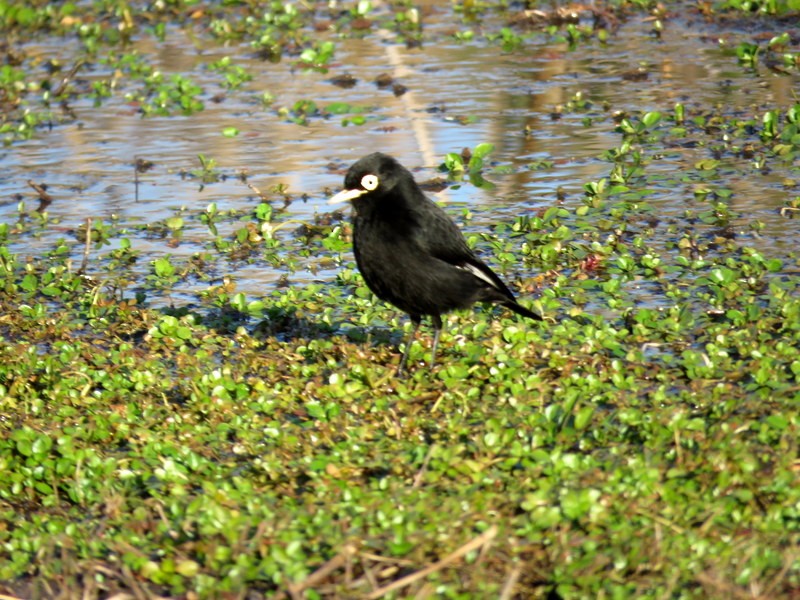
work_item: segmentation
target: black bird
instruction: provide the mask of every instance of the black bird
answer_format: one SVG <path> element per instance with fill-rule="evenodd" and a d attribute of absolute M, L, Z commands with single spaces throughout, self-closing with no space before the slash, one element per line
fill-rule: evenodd
<path fill-rule="evenodd" d="M 412 342 L 420 325 L 422 316 L 430 316 L 435 330 L 432 349 L 431 368 L 434 364 L 442 323 L 441 314 L 457 309 L 467 308 L 477 302 L 497 303 L 527 318 L 542 320 L 541 316 L 517 303 L 513 294 L 494 272 L 471 251 L 457 226 L 442 209 L 424 194 L 409 171 L 388 155 L 377 152 L 363 157 L 352 165 L 345 176 L 344 189 L 329 200 L 329 204 L 351 201 L 354 209 L 353 226 L 353 248 L 358 267 L 369 289 L 377 296 L 407 313 L 414 326 L 400 363 L 399 372 L 404 369 Z"/>

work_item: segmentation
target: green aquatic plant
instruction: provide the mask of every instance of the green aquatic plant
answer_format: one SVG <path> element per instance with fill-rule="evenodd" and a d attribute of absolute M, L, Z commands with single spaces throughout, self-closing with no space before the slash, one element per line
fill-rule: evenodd
<path fill-rule="evenodd" d="M 191 175 L 199 179 L 203 185 L 220 181 L 221 173 L 217 166 L 217 161 L 210 157 L 201 154 L 196 157 L 200 163 L 200 168 L 190 171 Z"/>
<path fill-rule="evenodd" d="M 232 64 L 232 59 L 228 55 L 208 65 L 209 70 L 220 73 L 224 76 L 224 87 L 229 90 L 235 90 L 240 88 L 246 83 L 253 80 L 253 76 L 246 71 L 242 66 Z"/>
<path fill-rule="evenodd" d="M 335 44 L 328 40 L 316 44 L 312 47 L 304 49 L 299 56 L 300 63 L 305 66 L 326 72 L 326 66 L 333 57 L 335 49 Z"/>
<path fill-rule="evenodd" d="M 456 153 L 448 153 L 445 157 L 444 162 L 440 168 L 449 173 L 450 177 L 459 180 L 465 177 L 469 179 L 471 183 L 479 187 L 490 187 L 492 184 L 484 179 L 482 175 L 486 158 L 494 149 L 494 145 L 490 143 L 480 143 L 471 151 L 466 151 L 460 154 Z"/>
<path fill-rule="evenodd" d="M 168 116 L 177 112 L 184 115 L 191 115 L 204 110 L 205 106 L 199 96 L 203 93 L 203 89 L 189 78 L 176 73 L 167 79 L 160 71 L 153 71 L 145 80 L 146 87 L 144 93 L 139 95 L 130 94 L 129 99 L 139 101 L 143 116 Z"/>

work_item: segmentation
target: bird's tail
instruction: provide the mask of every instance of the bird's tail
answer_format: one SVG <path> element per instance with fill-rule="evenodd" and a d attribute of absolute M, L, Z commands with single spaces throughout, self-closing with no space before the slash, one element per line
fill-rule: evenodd
<path fill-rule="evenodd" d="M 536 313 L 535 313 L 512 300 L 508 300 L 502 303 L 502 305 L 514 312 L 522 316 L 540 321 L 544 320 L 542 316 Z"/>

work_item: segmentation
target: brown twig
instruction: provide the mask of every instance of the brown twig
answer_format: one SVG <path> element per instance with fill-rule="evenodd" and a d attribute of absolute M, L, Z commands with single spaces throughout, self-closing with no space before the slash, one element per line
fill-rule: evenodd
<path fill-rule="evenodd" d="M 145 596 L 141 594 L 141 590 L 137 590 L 135 580 L 131 586 L 131 581 L 127 580 L 124 574 L 99 564 L 96 564 L 92 566 L 94 570 L 108 578 L 113 578 L 118 580 L 131 588 L 132 592 L 131 593 L 123 592 L 118 592 L 115 594 L 107 597 L 107 600 L 148 600 Z"/>
<path fill-rule="evenodd" d="M 57 88 L 52 92 L 52 97 L 55 98 L 59 97 L 62 94 L 66 87 L 76 74 L 79 69 L 84 65 L 84 60 L 78 60 L 73 66 L 67 74 L 62 78 L 61 82 Z"/>
<path fill-rule="evenodd" d="M 161 597 L 151 593 L 140 584 L 128 565 L 122 564 L 119 571 L 114 571 L 109 569 L 109 573 L 115 573 L 119 579 L 129 590 L 136 600 L 162 600 Z M 131 553 L 140 557 L 146 556 L 141 550 L 125 542 L 115 542 L 115 549 L 121 552 Z M 98 569 L 97 564 L 94 569 L 104 572 L 102 569 Z"/>
<path fill-rule="evenodd" d="M 521 566 L 518 565 L 510 572 L 502 588 L 499 600 L 511 600 L 517 582 L 522 572 Z"/>
<path fill-rule="evenodd" d="M 80 267 L 78 271 L 79 274 L 84 274 L 86 269 L 88 265 L 89 256 L 91 249 L 92 218 L 88 217 L 86 220 L 86 230 L 85 245 L 84 249 L 82 262 Z"/>
<path fill-rule="evenodd" d="M 406 559 L 394 558 L 396 557 L 389 558 L 379 555 L 364 551 L 358 553 L 360 558 L 365 558 L 374 562 L 385 563 L 390 563 L 394 565 L 400 565 L 409 566 L 413 565 L 413 561 Z"/>
<path fill-rule="evenodd" d="M 642 509 L 634 509 L 635 513 L 652 520 L 668 528 L 681 535 L 686 535 L 686 530 L 683 528 L 663 517 L 646 511 Z"/>
<path fill-rule="evenodd" d="M 424 458 L 423 463 L 419 470 L 415 476 L 412 486 L 412 490 L 420 487 L 422 483 L 424 475 L 426 471 L 434 450 L 436 448 L 436 444 L 432 444 L 429 448 L 428 452 Z"/>
<path fill-rule="evenodd" d="M 304 590 L 311 588 L 321 582 L 326 578 L 334 571 L 344 566 L 347 562 L 356 552 L 356 546 L 349 544 L 344 546 L 341 552 L 326 562 L 304 580 L 298 583 L 288 585 L 288 592 L 293 599 L 300 599 Z"/>
<path fill-rule="evenodd" d="M 461 547 L 446 557 L 427 567 L 393 582 L 390 584 L 376 590 L 365 597 L 368 600 L 376 600 L 384 596 L 390 592 L 407 586 L 425 577 L 430 574 L 440 570 L 457 561 L 470 552 L 485 545 L 492 541 L 498 532 L 497 526 L 493 525 L 486 531 Z"/>
<path fill-rule="evenodd" d="M 736 600 L 743 600 L 766 599 L 766 596 L 751 593 L 740 588 L 734 584 L 710 574 L 704 573 L 700 573 L 695 577 L 707 593 L 716 597 L 724 597 Z"/>
<path fill-rule="evenodd" d="M 379 585 L 378 581 L 375 575 L 372 571 L 369 565 L 367 565 L 362 559 L 361 564 L 364 570 L 364 575 L 373 590 L 378 589 Z M 360 555 L 359 558 L 363 558 Z"/>
<path fill-rule="evenodd" d="M 135 196 L 135 201 L 138 202 L 139 198 L 139 173 L 144 173 L 151 169 L 155 164 L 151 161 L 137 157 L 136 156 L 134 163 L 134 174 Z"/>
<path fill-rule="evenodd" d="M 792 212 L 795 212 L 800 211 L 800 208 L 796 207 L 782 207 L 780 210 L 780 214 L 783 218 Z"/>
<path fill-rule="evenodd" d="M 123 576 L 122 580 L 130 589 L 136 600 L 154 600 L 154 596 L 149 593 L 137 580 L 132 571 L 127 565 L 122 565 L 121 570 Z"/>
<path fill-rule="evenodd" d="M 248 181 L 244 181 L 248 188 L 252 191 L 264 202 L 268 202 L 268 198 L 254 185 Z"/>
<path fill-rule="evenodd" d="M 40 212 L 49 206 L 53 202 L 53 198 L 46 190 L 46 185 L 42 184 L 38 184 L 32 180 L 28 180 L 27 184 L 36 191 L 39 197 L 40 203 L 35 212 Z"/>
<path fill-rule="evenodd" d="M 768 598 L 775 597 L 777 589 L 781 583 L 785 581 L 787 575 L 792 568 L 797 558 L 797 552 L 790 552 L 785 557 L 784 564 L 781 570 L 764 589 L 764 596 Z"/>

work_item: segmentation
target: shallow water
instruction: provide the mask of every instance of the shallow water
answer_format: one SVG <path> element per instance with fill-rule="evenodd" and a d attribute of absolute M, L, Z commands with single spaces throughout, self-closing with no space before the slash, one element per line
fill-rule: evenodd
<path fill-rule="evenodd" d="M 119 80 L 123 90 L 97 108 L 87 99 L 72 105 L 80 119 L 0 150 L 0 222 L 15 222 L 19 193 L 31 210 L 38 203 L 25 181 L 46 183 L 55 200 L 47 211 L 57 222 L 36 239 L 30 236 L 11 250 L 25 256 L 50 248 L 56 238 L 67 237 L 90 216 L 136 225 L 171 217 L 183 206 L 195 212 L 215 201 L 221 210 L 253 208 L 260 200 L 234 174 L 246 170 L 250 182 L 265 192 L 282 183 L 296 199 L 278 220 L 311 221 L 315 214 L 327 212 L 326 194 L 339 188 L 347 165 L 374 149 L 395 155 L 423 180 L 436 175 L 445 154 L 490 141 L 495 147 L 491 162 L 518 167 L 541 160 L 553 161 L 553 168 L 541 170 L 515 169 L 510 174 L 488 174 L 497 187 L 489 191 L 466 184 L 435 195 L 439 200 L 469 207 L 476 215 L 469 227 L 475 230 L 554 204 L 559 187 L 565 192 L 568 206 L 582 203 L 583 184 L 608 175 L 611 166 L 600 155 L 621 142 L 608 111 L 671 110 L 676 102 L 684 102 L 690 118 L 694 109 L 719 105 L 723 112 L 760 117 L 766 106 L 784 110 L 793 104 L 798 76 L 748 72 L 701 27 L 669 22 L 660 41 L 650 35 L 651 24 L 642 16 L 631 18 L 605 44 L 589 40 L 570 50 L 542 33 L 510 54 L 485 41 L 458 43 L 448 34 L 460 28 L 449 21 L 448 11 L 438 10 L 427 18 L 425 47 L 408 49 L 385 32 L 358 39 L 337 39 L 335 58 L 328 73 L 298 70 L 288 58 L 275 65 L 256 58 L 250 47 L 202 45 L 197 35 L 171 28 L 163 45 L 150 37 L 135 41 L 134 48 L 165 73 L 182 73 L 204 88 L 205 110 L 189 117 L 144 117 L 124 99 L 124 91 L 137 85 Z M 743 215 L 736 226 L 743 234 L 756 218 L 766 224 L 760 236 L 747 242 L 779 255 L 795 249 L 798 222 L 779 216 L 780 206 L 798 190 L 785 187 L 787 175 L 798 175 L 796 166 L 763 174 L 740 160 L 731 162 L 732 207 Z M 322 107 L 338 101 L 369 108 L 366 125 L 342 127 L 342 116 L 312 117 L 306 127 L 291 122 L 277 110 L 306 98 Z M 163 255 L 192 255 L 214 239 L 197 219 L 189 219 L 176 248 L 132 230 L 134 246 L 150 259 Z M 217 104 L 210 98 L 221 91 L 220 77 L 203 66 L 227 55 L 255 78 Z M 233 270 L 239 290 L 258 297 L 273 287 L 281 274 L 264 263 Z M 662 216 L 679 215 L 694 202 L 691 183 L 677 189 L 671 184 L 655 189 L 649 200 Z M 672 174 L 710 156 L 708 148 L 672 148 L 648 166 L 648 173 Z M 26 44 L 26 52 L 70 64 L 79 50 L 72 40 L 48 40 Z M 180 174 L 199 168 L 199 153 L 215 159 L 226 180 L 204 186 Z M 593 105 L 589 110 L 550 118 L 556 107 L 567 104 L 578 92 Z M 374 78 L 388 72 L 410 90 L 400 97 L 374 86 Z M 154 162 L 154 169 L 140 175 L 138 202 L 135 197 L 133 163 L 137 156 Z M 296 283 L 330 278 L 335 270 L 292 274 Z M 330 77 L 350 72 L 359 82 L 347 90 L 331 84 Z M 649 74 L 645 81 L 626 81 L 622 75 L 645 65 Z M 274 105 L 265 108 L 258 99 L 265 90 L 275 95 Z M 236 138 L 223 137 L 221 130 L 232 125 L 241 131 Z M 79 75 L 90 80 L 107 74 L 99 68 Z M 582 123 L 585 117 L 604 117 L 601 123 L 588 127 Z M 140 269 L 148 271 L 147 260 L 140 260 Z"/>

